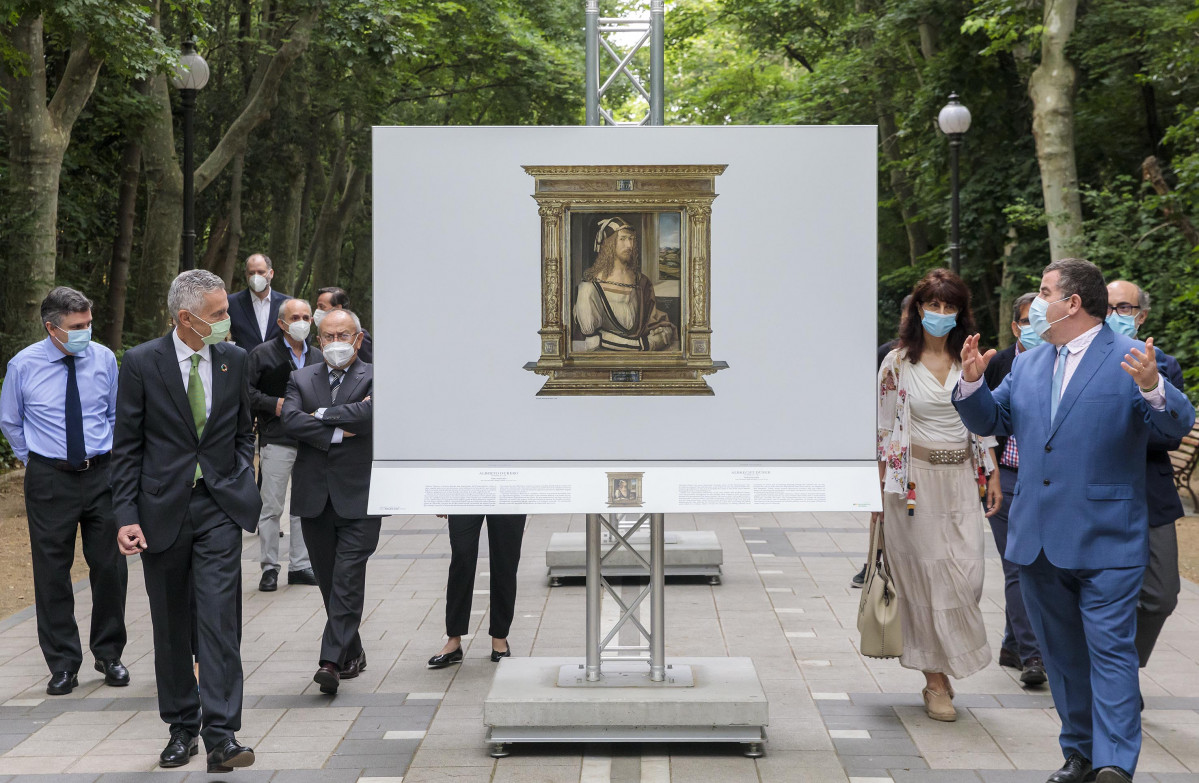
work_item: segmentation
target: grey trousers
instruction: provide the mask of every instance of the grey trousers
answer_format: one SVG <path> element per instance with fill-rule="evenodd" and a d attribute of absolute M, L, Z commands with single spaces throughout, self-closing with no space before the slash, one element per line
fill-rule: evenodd
<path fill-rule="evenodd" d="M 279 570 L 280 522 L 286 500 L 286 494 L 297 452 L 297 447 L 274 444 L 262 444 L 260 451 L 260 467 L 262 508 L 258 524 L 258 531 L 260 546 L 260 563 L 262 570 Z M 299 516 L 290 515 L 290 546 L 288 571 L 297 571 L 310 568 L 311 564 Z"/>
<path fill-rule="evenodd" d="M 1177 606 L 1180 586 L 1176 524 L 1171 523 L 1149 529 L 1150 561 L 1146 569 L 1137 607 L 1137 627 L 1135 641 L 1140 667 L 1145 668 L 1166 620 Z"/>

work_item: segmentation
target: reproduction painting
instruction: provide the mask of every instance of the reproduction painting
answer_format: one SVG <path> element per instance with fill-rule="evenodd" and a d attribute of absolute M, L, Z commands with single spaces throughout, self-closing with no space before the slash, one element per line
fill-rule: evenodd
<path fill-rule="evenodd" d="M 538 396 L 573 395 L 713 395 L 704 377 L 728 366 L 711 360 L 710 289 L 711 204 L 716 197 L 715 179 L 726 166 L 524 166 L 535 179 L 534 195 L 541 219 L 542 318 L 540 359 L 524 367 L 548 378 Z"/>

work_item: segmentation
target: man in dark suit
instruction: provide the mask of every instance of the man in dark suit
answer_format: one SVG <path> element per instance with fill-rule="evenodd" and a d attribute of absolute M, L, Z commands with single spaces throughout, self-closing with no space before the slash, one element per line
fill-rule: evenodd
<path fill-rule="evenodd" d="M 241 533 L 254 530 L 261 506 L 252 466 L 254 442 L 245 373 L 246 351 L 222 341 L 229 329 L 228 302 L 221 278 L 201 269 L 181 273 L 170 286 L 167 305 L 177 327 L 169 334 L 126 351 L 119 376 L 112 463 L 113 503 L 118 525 L 117 542 L 123 555 L 140 553 L 153 624 L 156 678 L 160 715 L 170 727 L 170 741 L 160 755 L 160 767 L 182 766 L 198 751 L 197 735 L 204 735 L 209 772 L 224 772 L 254 763 L 254 752 L 234 739 L 241 722 L 243 679 L 241 656 Z M 192 667 L 193 625 L 200 672 L 198 689 Z M 201 609 L 193 614 L 193 588 Z"/>
<path fill-rule="evenodd" d="M 318 290 L 318 294 L 314 314 L 314 322 L 319 330 L 320 322 L 328 313 L 338 309 L 350 309 L 350 300 L 345 290 L 338 287 L 326 287 Z M 373 363 L 373 343 L 372 338 L 368 330 L 362 329 L 362 343 L 358 351 L 358 358 L 367 363 Z"/>
<path fill-rule="evenodd" d="M 363 338 L 359 318 L 347 309 L 330 311 L 322 320 L 318 334 L 325 361 L 294 371 L 288 382 L 282 413 L 284 432 L 300 443 L 293 471 L 291 510 L 301 517 L 302 527 L 327 613 L 317 673 L 313 676 L 323 693 L 336 693 L 341 680 L 357 677 L 367 664 L 359 632 L 364 604 L 367 561 L 379 543 L 381 519 L 366 514 L 373 454 L 371 396 L 373 367 L 357 357 Z"/>
<path fill-rule="evenodd" d="M 1162 437 L 1152 431 L 1149 439 L 1146 470 L 1146 489 L 1149 531 L 1149 559 L 1137 607 L 1137 627 L 1135 642 L 1140 668 L 1146 666 L 1164 624 L 1177 605 L 1181 585 L 1178 564 L 1178 548 L 1175 521 L 1184 514 L 1181 501 L 1174 483 L 1169 451 L 1179 448 L 1180 439 Z M 1150 297 L 1136 284 L 1123 280 L 1110 283 L 1107 288 L 1109 312 L 1105 322 L 1115 331 L 1133 338 L 1147 317 L 1150 307 Z M 1178 389 L 1183 390 L 1183 379 L 1180 365 L 1175 358 L 1161 351 L 1157 351 L 1158 372 Z"/>
<path fill-rule="evenodd" d="M 962 374 L 953 401 L 966 427 L 978 435 L 1015 435 L 1022 459 L 1011 511 L 1006 557 L 1021 566 L 1021 587 L 1029 617 L 1042 648 L 1054 701 L 1062 725 L 1059 741 L 1066 763 L 1049 778 L 1049 783 L 1130 783 L 1141 750 L 1138 662 L 1134 641 L 1137 603 L 1149 555 L 1144 459 L 1151 429 L 1163 437 L 1182 437 L 1194 423 L 1195 409 L 1183 393 L 1159 375 L 1152 337 L 1142 344 L 1106 326 L 1107 287 L 1098 268 L 1083 259 L 1062 259 L 1047 266 L 1029 313 L 1032 326 L 1047 343 L 1016 357 L 1010 372 L 993 394 L 983 382 L 983 372 L 996 351 L 979 352 L 977 334 L 967 338 L 962 351 Z"/>
<path fill-rule="evenodd" d="M 265 254 L 257 253 L 247 257 L 245 268 L 247 288 L 228 296 L 232 340 L 240 347 L 248 352 L 259 345 L 279 337 L 282 333 L 277 323 L 280 304 L 291 297 L 272 289 L 273 271 L 271 260 Z"/>
<path fill-rule="evenodd" d="M 990 524 L 1004 572 L 1005 612 L 1005 630 L 998 664 L 1021 671 L 1020 682 L 1031 687 L 1043 685 L 1047 679 L 1039 644 L 1029 621 L 1020 587 L 1019 566 L 1004 557 L 1008 534 L 1008 518 L 1019 469 L 1019 452 L 1015 438 L 1002 436 L 997 439 L 996 453 L 998 457 L 1003 500 L 999 511 L 990 518 Z M 984 373 L 985 383 L 993 391 L 1010 372 L 1014 358 L 1044 342 L 1031 327 L 1028 315 L 1031 303 L 1037 297 L 1034 292 L 1021 295 L 1014 301 L 1011 328 L 1015 342 L 997 354 L 989 363 Z"/>

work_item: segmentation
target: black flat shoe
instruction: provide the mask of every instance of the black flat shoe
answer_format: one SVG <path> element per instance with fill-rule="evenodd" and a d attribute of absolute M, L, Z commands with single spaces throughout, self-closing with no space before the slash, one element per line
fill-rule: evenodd
<path fill-rule="evenodd" d="M 510 645 L 506 644 L 506 648 L 503 652 L 492 649 L 490 659 L 494 663 L 498 663 L 503 658 L 512 656 L 511 655 Z"/>
<path fill-rule="evenodd" d="M 1107 766 L 1099 769 L 1094 783 L 1132 783 L 1133 777 L 1120 767 L 1112 766 Z"/>
<path fill-rule="evenodd" d="M 432 669 L 438 669 L 445 668 L 451 665 L 461 663 L 463 657 L 463 653 L 461 647 L 448 653 L 436 655 L 430 658 L 427 663 L 427 668 Z"/>
<path fill-rule="evenodd" d="M 60 672 L 54 672 L 47 685 L 46 692 L 49 695 L 65 695 L 71 693 L 78 684 L 77 674 L 73 672 L 62 671 Z"/>
<path fill-rule="evenodd" d="M 1071 754 L 1062 767 L 1047 778 L 1047 783 L 1082 783 L 1095 780 L 1092 770 L 1092 763 L 1078 754 Z"/>
<path fill-rule="evenodd" d="M 1025 686 L 1034 687 L 1042 685 L 1047 681 L 1047 674 L 1042 659 L 1038 657 L 1032 657 L 1025 664 L 1020 680 Z"/>
<path fill-rule="evenodd" d="M 107 659 L 96 659 L 94 667 L 96 671 L 104 674 L 104 683 L 109 686 L 120 687 L 127 686 L 130 681 L 128 670 L 119 659 L 105 660 Z"/>
<path fill-rule="evenodd" d="M 266 569 L 262 574 L 260 578 L 259 591 L 266 592 L 273 592 L 277 590 L 279 569 Z"/>
<path fill-rule="evenodd" d="M 236 768 L 250 767 L 255 761 L 254 751 L 250 748 L 239 744 L 235 738 L 230 737 L 222 742 L 213 750 L 207 754 L 207 773 L 224 773 L 231 772 Z"/>
<path fill-rule="evenodd" d="M 312 568 L 300 569 L 302 570 L 288 571 L 287 578 L 288 585 L 300 585 L 317 586 L 318 582 L 316 577 Z"/>
<path fill-rule="evenodd" d="M 360 673 L 365 670 L 367 665 L 365 651 L 363 650 L 360 655 L 346 663 L 340 670 L 340 677 L 342 680 L 353 679 L 359 676 Z"/>
<path fill-rule="evenodd" d="M 191 734 L 185 730 L 180 729 L 172 732 L 170 740 L 160 755 L 159 766 L 165 768 L 173 768 L 188 764 L 191 757 L 197 755 L 199 747 L 198 736 Z"/>
<path fill-rule="evenodd" d="M 1017 654 L 1006 648 L 1001 648 L 998 660 L 1000 666 L 1021 671 L 1023 667 Z"/>

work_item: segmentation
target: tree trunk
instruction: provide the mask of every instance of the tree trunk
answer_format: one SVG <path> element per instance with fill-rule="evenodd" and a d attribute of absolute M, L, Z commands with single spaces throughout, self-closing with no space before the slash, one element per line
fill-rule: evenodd
<path fill-rule="evenodd" d="M 890 185 L 903 220 L 909 244 L 910 265 L 916 266 L 919 258 L 929 251 L 928 233 L 924 221 L 915 212 L 916 199 L 902 167 L 904 160 L 898 145 L 898 132 L 893 115 L 880 99 L 878 103 L 878 117 L 881 146 L 888 163 Z"/>
<path fill-rule="evenodd" d="M 228 235 L 230 220 L 227 215 L 218 220 L 209 233 L 209 241 L 200 264 L 201 268 L 211 271 L 215 270 L 219 264 L 218 259 L 222 258 Z"/>
<path fill-rule="evenodd" d="M 1055 261 L 1079 253 L 1083 239 L 1082 219 L 1075 154 L 1073 104 L 1077 71 L 1066 55 L 1066 46 L 1074 28 L 1078 0 L 1047 0 L 1044 6 L 1041 61 L 1029 80 L 1029 95 L 1033 103 L 1033 130 L 1041 176 L 1044 202 L 1047 217 L 1051 259 Z"/>
<path fill-rule="evenodd" d="M 1011 257 L 1017 246 L 1017 233 L 1014 227 L 1008 229 L 1007 234 L 1009 241 L 1005 243 L 1002 261 L 1001 282 L 1001 295 L 999 305 L 999 311 L 996 319 L 998 335 L 998 343 L 997 347 L 1001 350 L 1012 344 L 1015 339 L 1009 327 L 1011 321 L 1010 317 L 1013 301 L 1025 292 L 1019 291 L 1012 294 L 1012 287 L 1015 281 L 1014 271 L 1011 266 Z"/>
<path fill-rule="evenodd" d="M 145 177 L 147 186 L 145 231 L 142 246 L 142 272 L 138 281 L 134 326 L 140 337 L 145 338 L 161 335 L 168 329 L 172 315 L 167 312 L 166 297 L 170 284 L 179 272 L 181 244 L 183 187 L 182 173 L 175 149 L 170 98 L 165 75 L 158 75 L 153 78 L 150 95 L 156 109 L 149 118 L 143 131 L 142 141 Z"/>
<path fill-rule="evenodd" d="M 136 211 L 142 152 L 137 138 L 130 138 L 127 142 L 122 159 L 117 218 L 118 231 L 113 247 L 109 278 L 108 321 L 106 332 L 107 345 L 114 350 L 119 349 L 122 345 L 129 271 L 136 217 Z"/>
<path fill-rule="evenodd" d="M 227 290 L 231 290 L 234 275 L 237 264 L 237 260 L 242 232 L 242 219 L 241 212 L 242 188 L 244 169 L 244 153 L 240 153 L 234 158 L 231 180 L 231 194 L 229 210 L 229 220 L 226 247 L 220 267 L 212 271 L 223 279 Z"/>
<path fill-rule="evenodd" d="M 40 303 L 55 280 L 58 193 L 63 157 L 69 143 L 72 127 L 95 87 L 102 60 L 91 55 L 87 40 L 80 35 L 73 41 L 71 53 L 53 97 L 48 101 L 42 16 L 26 10 L 11 26 L 3 25 L 0 29 L 12 50 L 23 56 L 28 71 L 22 74 L 0 65 L 0 88 L 7 92 L 8 192 L 5 199 L 20 207 L 6 228 L 4 252 L 8 261 L 0 319 L 0 332 L 6 336 L 5 345 L 0 346 L 0 362 L 7 363 L 12 348 L 37 339 L 45 332 L 40 323 Z"/>
<path fill-rule="evenodd" d="M 270 240 L 268 253 L 272 259 L 275 271 L 273 287 L 281 291 L 289 290 L 298 271 L 300 226 L 306 179 L 306 173 L 302 158 L 292 149 L 286 158 L 289 172 L 287 187 L 281 192 L 272 193 Z"/>
<path fill-rule="evenodd" d="M 1192 248 L 1199 247 L 1199 232 L 1187 217 L 1167 204 L 1163 204 L 1162 211 L 1166 218 L 1178 227 Z M 1156 157 L 1150 156 L 1142 163 L 1143 179 L 1151 184 L 1157 194 L 1161 196 L 1167 196 L 1171 191 L 1169 185 L 1165 180 Z"/>
<path fill-rule="evenodd" d="M 313 266 L 314 290 L 323 287 L 340 285 L 340 268 L 341 252 L 345 231 L 360 205 L 365 188 L 366 170 L 352 165 L 339 198 L 324 223 Z"/>

